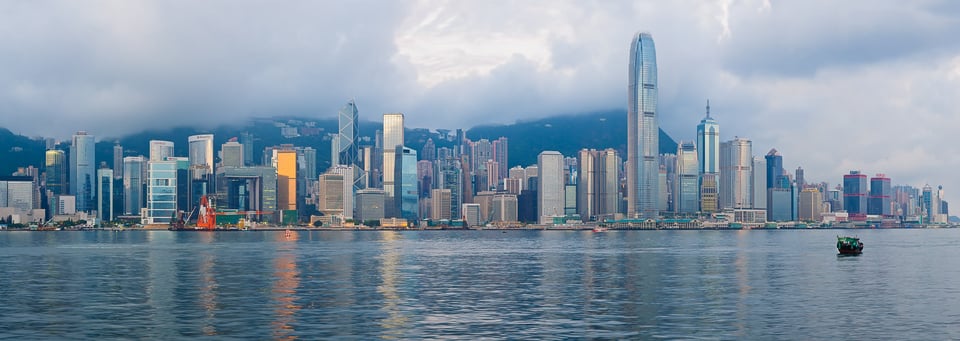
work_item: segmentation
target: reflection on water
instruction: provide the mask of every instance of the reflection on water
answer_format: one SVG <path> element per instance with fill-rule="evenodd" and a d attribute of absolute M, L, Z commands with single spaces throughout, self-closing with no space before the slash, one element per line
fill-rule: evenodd
<path fill-rule="evenodd" d="M 199 274 L 201 279 L 200 290 L 200 297 L 199 302 L 201 305 L 204 313 L 204 317 L 202 321 L 202 334 L 209 336 L 218 334 L 214 323 L 217 309 L 217 292 L 218 286 L 214 272 L 215 256 L 212 252 L 206 251 L 199 255 L 200 259 Z M 209 245 L 213 240 L 213 233 L 200 233 L 199 238 L 200 243 Z"/>
<path fill-rule="evenodd" d="M 144 339 L 173 340 L 212 336 L 222 339 L 625 339 L 843 339 L 853 327 L 858 339 L 960 339 L 955 323 L 960 313 L 960 274 L 949 260 L 960 256 L 960 229 L 863 231 L 858 235 L 872 246 L 861 257 L 836 257 L 835 231 L 612 231 L 605 233 L 540 231 L 350 232 L 213 232 L 177 233 L 166 231 L 0 232 L 0 339 Z M 836 307 L 838 302 L 857 302 L 857 315 Z"/>
<path fill-rule="evenodd" d="M 379 270 L 382 282 L 376 289 L 383 297 L 382 308 L 380 309 L 388 315 L 380 323 L 384 331 L 380 338 L 389 339 L 395 339 L 400 337 L 403 333 L 407 322 L 407 318 L 401 309 L 401 298 L 398 292 L 398 267 L 400 258 L 399 243 L 402 237 L 401 233 L 394 231 L 383 231 L 381 234 L 382 239 L 380 243 L 381 251 L 379 258 L 381 265 Z"/>
<path fill-rule="evenodd" d="M 275 302 L 274 307 L 276 319 L 272 324 L 273 328 L 273 339 L 282 340 L 292 340 L 298 338 L 293 334 L 295 331 L 293 325 L 296 321 L 296 313 L 302 308 L 296 303 L 297 295 L 297 290 L 300 284 L 299 272 L 296 263 L 296 251 L 299 232 L 287 232 L 283 234 L 276 234 L 279 239 L 277 242 L 278 248 L 275 254 L 273 269 L 273 275 L 275 279 L 272 291 L 272 295 Z"/>
<path fill-rule="evenodd" d="M 736 327 L 736 334 L 739 338 L 745 336 L 745 330 L 746 326 L 744 322 L 746 318 L 747 310 L 747 298 L 750 291 L 748 272 L 748 260 L 746 253 L 750 247 L 748 242 L 749 234 L 749 230 L 741 230 L 736 232 L 736 259 L 734 263 L 736 274 L 738 298 L 736 305 L 737 317 L 735 325 Z"/>

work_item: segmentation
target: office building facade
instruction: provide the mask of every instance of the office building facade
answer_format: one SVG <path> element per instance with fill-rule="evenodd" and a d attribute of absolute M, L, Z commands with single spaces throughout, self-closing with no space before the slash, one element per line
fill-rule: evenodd
<path fill-rule="evenodd" d="M 657 68 L 655 47 L 651 34 L 641 32 L 636 34 L 631 41 L 628 82 L 628 106 L 627 133 L 628 137 L 627 154 L 627 194 L 628 198 L 627 213 L 630 217 L 652 218 L 656 219 L 659 215 L 658 201 L 660 193 L 658 156 L 659 150 L 659 132 L 657 112 Z"/>

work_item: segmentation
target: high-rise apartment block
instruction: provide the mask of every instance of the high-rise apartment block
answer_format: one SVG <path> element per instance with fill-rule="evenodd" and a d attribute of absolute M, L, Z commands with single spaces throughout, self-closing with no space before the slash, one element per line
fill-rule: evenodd
<path fill-rule="evenodd" d="M 539 154 L 538 159 L 538 210 L 539 222 L 542 224 L 552 223 L 554 217 L 564 216 L 565 200 L 565 186 L 563 172 L 563 155 L 555 151 L 544 151 Z"/>
<path fill-rule="evenodd" d="M 678 145 L 675 170 L 676 174 L 673 193 L 674 199 L 674 212 L 682 214 L 691 214 L 700 211 L 699 189 L 698 153 L 695 143 L 682 141 Z"/>
<path fill-rule="evenodd" d="M 744 138 L 737 137 L 733 140 L 721 143 L 720 148 L 720 174 L 721 178 L 719 191 L 720 195 L 720 206 L 724 209 L 732 208 L 737 209 L 749 208 L 753 207 L 752 188 L 751 178 L 753 169 L 752 156 L 752 142 Z"/>

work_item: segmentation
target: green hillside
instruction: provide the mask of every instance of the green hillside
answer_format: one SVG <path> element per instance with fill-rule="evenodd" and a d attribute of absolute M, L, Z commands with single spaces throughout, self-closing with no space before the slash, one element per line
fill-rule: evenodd
<path fill-rule="evenodd" d="M 311 119 L 300 117 L 254 119 L 245 126 L 225 125 L 213 129 L 201 130 L 184 127 L 144 131 L 121 137 L 100 137 L 96 147 L 96 156 L 98 163 L 104 162 L 109 166 L 113 166 L 113 146 L 117 142 L 124 146 L 124 156 L 149 155 L 149 140 L 165 140 L 174 142 L 176 155 L 187 156 L 187 139 L 189 135 L 211 133 L 215 135 L 215 150 L 231 138 L 239 137 L 242 132 L 251 132 L 254 136 L 254 158 L 261 158 L 263 149 L 268 146 L 287 144 L 317 149 L 317 170 L 322 171 L 330 165 L 330 140 L 326 135 L 337 130 L 337 122 L 335 118 Z M 510 166 L 535 164 L 538 153 L 544 150 L 556 150 L 573 157 L 580 148 L 617 149 L 625 158 L 626 144 L 626 114 L 622 111 L 610 111 L 582 115 L 560 116 L 503 125 L 485 125 L 466 130 L 466 136 L 472 140 L 484 138 L 492 140 L 503 136 L 509 139 Z M 33 165 L 42 169 L 45 145 L 42 140 L 37 140 L 14 134 L 0 127 L 0 173 L 9 175 L 19 167 Z M 408 128 L 405 133 L 406 145 L 419 151 L 427 140 L 432 138 L 437 147 L 452 147 L 455 142 L 438 132 L 420 128 Z M 381 122 L 365 121 L 359 123 L 363 144 L 373 144 L 375 132 L 383 127 Z M 280 124 L 310 129 L 310 134 L 287 138 L 281 135 Z M 672 153 L 676 151 L 676 143 L 661 130 L 660 153 Z"/>
<path fill-rule="evenodd" d="M 44 161 L 45 145 L 44 141 L 30 138 L 21 135 L 17 135 L 6 129 L 0 127 L 0 175 L 8 176 L 17 171 L 17 167 L 26 167 L 31 165 L 38 168 L 43 168 Z"/>
<path fill-rule="evenodd" d="M 505 125 L 491 125 L 475 127 L 467 131 L 467 136 L 472 140 L 483 138 L 492 140 L 502 136 L 509 138 L 508 149 L 511 167 L 518 165 L 525 166 L 537 163 L 537 155 L 544 150 L 556 150 L 567 156 L 575 156 L 580 149 L 586 148 L 599 149 L 613 148 L 619 151 L 622 158 L 626 159 L 627 128 L 626 111 L 609 111 L 582 115 L 559 116 Z M 660 132 L 659 153 L 676 153 L 677 143 L 661 129 Z"/>

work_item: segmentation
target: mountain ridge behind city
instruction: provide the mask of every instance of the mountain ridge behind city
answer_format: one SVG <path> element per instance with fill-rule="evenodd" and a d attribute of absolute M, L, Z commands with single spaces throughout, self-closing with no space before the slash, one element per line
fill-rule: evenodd
<path fill-rule="evenodd" d="M 621 109 L 586 113 L 554 116 L 505 124 L 479 125 L 465 130 L 465 134 L 470 140 L 508 138 L 509 166 L 536 164 L 538 154 L 545 150 L 556 150 L 569 157 L 575 157 L 578 150 L 585 148 L 601 149 L 612 148 L 618 150 L 622 158 L 626 158 L 626 112 Z M 166 129 L 138 131 L 118 138 L 97 136 L 96 157 L 98 165 L 104 163 L 109 167 L 113 167 L 113 145 L 119 142 L 124 149 L 124 156 L 149 155 L 149 140 L 165 140 L 174 142 L 175 154 L 179 156 L 187 156 L 187 137 L 196 134 L 214 134 L 215 149 L 219 151 L 220 145 L 232 138 L 239 138 L 242 132 L 253 133 L 255 155 L 259 155 L 265 147 L 286 144 L 313 148 L 317 150 L 317 169 L 321 171 L 330 166 L 330 134 L 338 128 L 337 118 L 310 118 L 299 116 L 275 116 L 277 117 L 251 119 L 246 125 L 221 125 L 212 129 L 199 129 L 182 126 Z M 43 170 L 45 145 L 43 137 L 29 137 L 16 134 L 5 128 L 0 128 L 0 174 L 9 175 L 21 167 L 33 166 Z M 407 128 L 405 132 L 406 144 L 419 152 L 429 137 L 437 147 L 453 147 L 455 129 L 445 129 Z M 382 129 L 382 122 L 366 120 L 359 123 L 362 144 L 372 145 L 376 130 Z M 660 153 L 675 153 L 677 146 L 675 141 L 661 129 L 660 134 Z M 298 128 L 298 134 L 283 136 L 282 126 Z M 69 141 L 60 141 L 58 148 L 69 150 Z"/>

